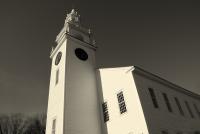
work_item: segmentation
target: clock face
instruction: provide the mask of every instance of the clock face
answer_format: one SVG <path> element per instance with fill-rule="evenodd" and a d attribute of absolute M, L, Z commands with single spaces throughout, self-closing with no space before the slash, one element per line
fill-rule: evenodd
<path fill-rule="evenodd" d="M 62 52 L 59 52 L 56 57 L 55 61 L 55 65 L 58 65 L 60 61 L 62 56 Z"/>
<path fill-rule="evenodd" d="M 88 59 L 88 55 L 86 51 L 80 48 L 76 48 L 75 51 L 75 55 L 81 60 L 86 61 Z"/>

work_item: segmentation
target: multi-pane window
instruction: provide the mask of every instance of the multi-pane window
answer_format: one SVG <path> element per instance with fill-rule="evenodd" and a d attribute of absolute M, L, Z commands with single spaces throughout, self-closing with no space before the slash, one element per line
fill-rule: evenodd
<path fill-rule="evenodd" d="M 178 99 L 179 98 L 174 97 L 176 98 L 174 98 L 177 106 L 181 115 L 184 116 L 184 113 L 180 103 Z"/>
<path fill-rule="evenodd" d="M 154 107 L 157 108 L 159 107 L 157 101 L 154 91 L 152 88 L 148 88 L 149 90 L 150 95 L 153 103 Z"/>
<path fill-rule="evenodd" d="M 191 109 L 187 101 L 185 101 L 185 104 L 188 110 L 188 112 L 189 112 L 191 117 L 194 118 L 194 114 L 193 114 Z"/>
<path fill-rule="evenodd" d="M 194 105 L 194 108 L 196 112 L 200 119 L 200 112 L 196 104 L 192 104 Z"/>
<path fill-rule="evenodd" d="M 52 134 L 56 134 L 56 119 L 53 119 L 52 126 Z"/>
<path fill-rule="evenodd" d="M 57 86 L 59 79 L 59 69 L 57 69 L 56 72 L 56 81 L 55 82 L 57 83 L 55 83 Z"/>
<path fill-rule="evenodd" d="M 120 110 L 120 112 L 121 114 L 126 112 L 127 111 L 125 102 L 122 90 L 121 92 L 120 92 L 117 94 L 118 102 Z"/>
<path fill-rule="evenodd" d="M 102 104 L 103 114 L 104 118 L 104 122 L 107 122 L 109 119 L 109 115 L 108 111 L 107 102 L 105 102 Z"/>
<path fill-rule="evenodd" d="M 164 99 L 169 112 L 172 112 L 172 108 L 169 101 L 168 97 L 166 93 L 162 93 Z"/>

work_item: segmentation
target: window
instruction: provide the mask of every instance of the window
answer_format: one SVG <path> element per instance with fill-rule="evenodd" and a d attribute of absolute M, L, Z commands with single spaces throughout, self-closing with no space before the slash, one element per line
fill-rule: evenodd
<path fill-rule="evenodd" d="M 193 104 L 196 112 L 200 119 L 200 112 L 196 104 Z"/>
<path fill-rule="evenodd" d="M 126 112 L 127 111 L 125 102 L 122 90 L 121 92 L 120 92 L 117 94 L 118 102 L 120 110 L 121 115 L 122 114 Z"/>
<path fill-rule="evenodd" d="M 60 61 L 62 56 L 62 52 L 59 52 L 56 57 L 55 61 L 55 65 L 58 65 Z"/>
<path fill-rule="evenodd" d="M 194 118 L 194 114 L 193 114 L 189 105 L 187 101 L 185 101 L 185 104 L 189 112 L 191 117 Z"/>
<path fill-rule="evenodd" d="M 174 97 L 176 98 L 174 98 L 177 106 L 181 115 L 184 116 L 184 113 L 180 103 L 178 99 L 179 98 Z"/>
<path fill-rule="evenodd" d="M 104 118 L 104 122 L 110 121 L 109 120 L 109 115 L 108 111 L 107 102 L 105 102 L 102 104 L 103 114 Z"/>
<path fill-rule="evenodd" d="M 52 126 L 52 134 L 55 134 L 56 130 L 56 119 L 53 119 Z"/>
<path fill-rule="evenodd" d="M 153 103 L 154 107 L 157 108 L 159 107 L 157 102 L 155 94 L 153 89 L 151 88 L 149 88 L 149 92 Z"/>
<path fill-rule="evenodd" d="M 81 48 L 76 48 L 75 50 L 75 54 L 80 60 L 85 61 L 88 59 L 88 55 L 86 51 Z"/>
<path fill-rule="evenodd" d="M 163 93 L 163 97 L 164 99 L 169 112 L 172 112 L 172 110 L 168 97 L 166 93 Z"/>
<path fill-rule="evenodd" d="M 56 74 L 56 83 L 55 83 L 57 86 L 59 79 L 59 69 L 57 69 Z"/>

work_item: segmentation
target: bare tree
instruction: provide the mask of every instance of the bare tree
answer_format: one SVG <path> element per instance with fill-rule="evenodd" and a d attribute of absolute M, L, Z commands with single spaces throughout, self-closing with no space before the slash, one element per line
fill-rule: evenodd
<path fill-rule="evenodd" d="M 9 116 L 5 115 L 1 115 L 0 118 L 0 134 L 9 134 L 9 125 L 10 127 L 9 123 L 10 125 L 9 120 Z"/>
<path fill-rule="evenodd" d="M 23 130 L 25 126 L 24 122 L 25 122 L 26 119 L 24 115 L 20 114 L 13 114 L 15 115 L 11 115 L 10 118 L 10 129 L 11 133 L 9 134 L 21 134 L 21 133 Z"/>
<path fill-rule="evenodd" d="M 44 114 L 40 114 L 33 116 L 25 116 L 22 114 L 13 114 L 11 115 L 0 115 L 0 134 L 45 134 L 46 119 L 46 115 Z"/>
<path fill-rule="evenodd" d="M 24 130 L 24 134 L 33 134 L 31 133 L 38 134 L 45 134 L 46 120 L 46 115 L 44 114 L 38 114 L 38 115 L 31 117 L 27 120 L 28 123 L 26 124 L 28 124 L 25 131 Z"/>

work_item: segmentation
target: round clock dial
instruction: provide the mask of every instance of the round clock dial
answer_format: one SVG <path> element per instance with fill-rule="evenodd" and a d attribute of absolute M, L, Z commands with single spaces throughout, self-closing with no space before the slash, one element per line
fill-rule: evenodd
<path fill-rule="evenodd" d="M 55 61 L 55 65 L 58 65 L 60 61 L 62 56 L 62 52 L 59 52 L 56 57 Z"/>
<path fill-rule="evenodd" d="M 75 55 L 81 60 L 86 61 L 88 59 L 88 55 L 86 51 L 80 48 L 76 48 L 75 51 Z"/>

